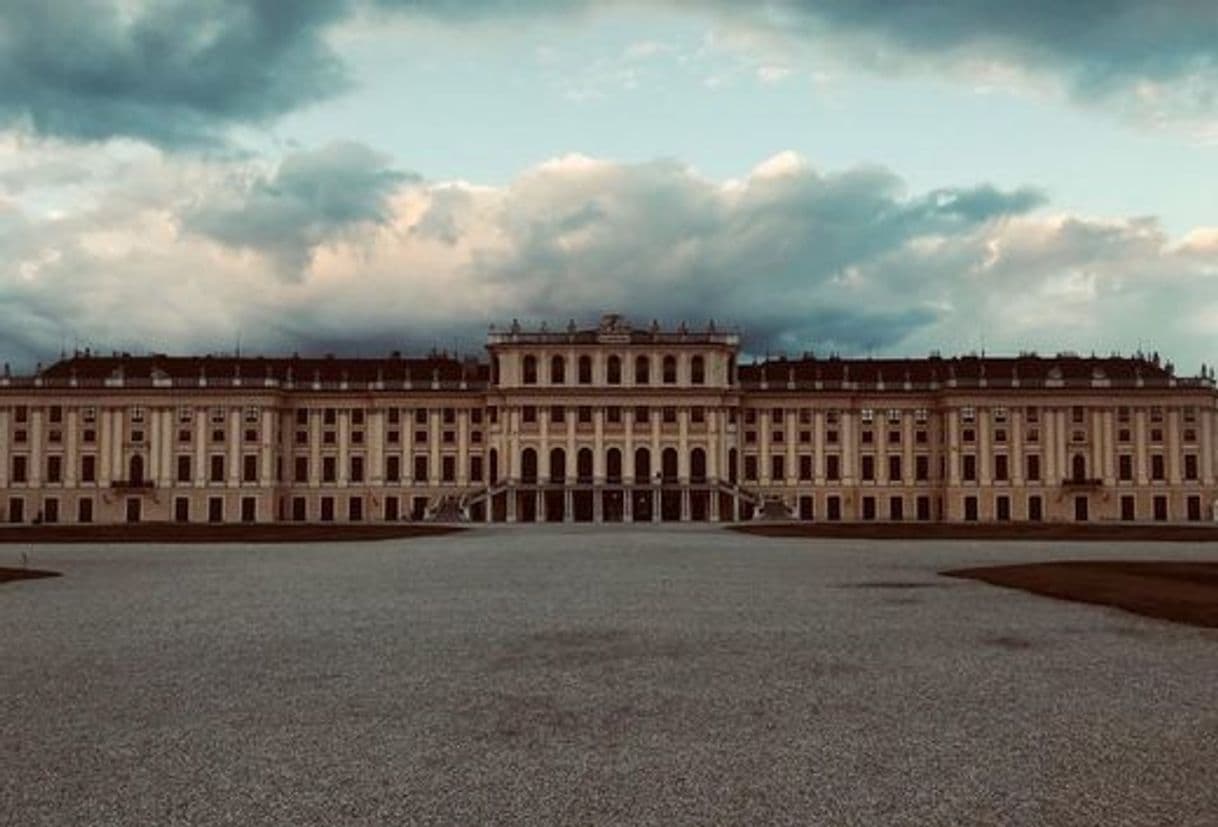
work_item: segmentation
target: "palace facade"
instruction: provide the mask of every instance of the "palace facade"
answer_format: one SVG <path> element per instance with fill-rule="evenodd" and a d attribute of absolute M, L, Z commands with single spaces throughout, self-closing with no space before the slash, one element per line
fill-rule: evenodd
<path fill-rule="evenodd" d="M 833 521 L 1200 521 L 1215 516 L 1215 385 L 1210 376 L 1179 378 L 1156 358 L 934 356 L 918 359 L 780 358 L 739 365 L 740 336 L 728 330 L 637 328 L 610 314 L 594 329 L 491 330 L 485 358 L 264 358 L 75 355 L 27 377 L 0 377 L 0 521 L 9 523 L 226 522 L 345 522 L 418 520 L 639 522 L 740 520 L 761 517 Z"/>

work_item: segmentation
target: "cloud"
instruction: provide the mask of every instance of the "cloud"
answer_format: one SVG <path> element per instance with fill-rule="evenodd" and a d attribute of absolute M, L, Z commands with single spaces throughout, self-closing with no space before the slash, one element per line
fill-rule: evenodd
<path fill-rule="evenodd" d="M 349 2 L 325 0 L 165 0 L 149 3 L 114 0 L 9 0 L 0 20 L 0 124 L 78 141 L 95 141 L 131 136 L 164 147 L 218 146 L 224 142 L 226 130 L 234 125 L 264 123 L 344 89 L 347 80 L 340 60 L 323 41 L 324 28 L 350 12 Z"/>
<path fill-rule="evenodd" d="M 212 238 L 229 247 L 254 251 L 270 257 L 286 277 L 299 277 L 317 247 L 362 226 L 384 222 L 387 217 L 387 197 L 399 184 L 418 177 L 391 168 L 387 157 L 355 142 L 338 142 L 311 152 L 300 152 L 287 156 L 272 175 L 258 176 L 234 190 L 213 192 L 183 215 L 184 228 Z"/>
<path fill-rule="evenodd" d="M 335 25 L 384 15 L 436 19 L 455 25 L 515 23 L 526 17 L 590 17 L 611 5 L 574 0 L 190 0 L 9 0 L 0 16 L 0 125 L 85 143 L 128 137 L 169 149 L 226 147 L 234 127 L 264 125 L 350 88 L 345 63 L 326 36 Z M 1202 0 L 1077 2 L 981 0 L 893 3 L 882 0 L 772 0 L 764 4 L 717 0 L 659 0 L 655 3 L 621 2 L 644 13 L 664 4 L 680 12 L 715 15 L 730 29 L 766 32 L 771 40 L 811 44 L 818 54 L 833 51 L 850 63 L 899 72 L 915 67 L 981 80 L 988 86 L 1046 75 L 1059 81 L 1080 103 L 1101 101 L 1136 116 L 1157 119 L 1197 115 L 1201 135 L 1211 135 L 1218 92 L 1218 10 Z M 786 68 L 767 56 L 755 69 L 762 82 L 782 81 Z M 626 50 L 634 62 L 667 47 L 644 41 Z M 627 87 L 638 81 L 629 75 L 619 80 Z"/>

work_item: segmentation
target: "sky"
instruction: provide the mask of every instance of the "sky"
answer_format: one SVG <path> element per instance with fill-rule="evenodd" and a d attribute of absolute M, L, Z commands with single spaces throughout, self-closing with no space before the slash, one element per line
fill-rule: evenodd
<path fill-rule="evenodd" d="M 750 355 L 813 352 L 884 356 L 966 352 L 1160 352 L 1187 376 L 1218 360 L 1218 6 L 1209 0 L 1030 0 L 1016 5 L 1002 0 L 776 0 L 746 4 L 724 0 L 295 0 L 9 0 L 0 7 L 0 359 L 23 371 L 72 351 L 385 354 L 393 349 L 479 351 L 489 324 L 590 323 L 612 311 L 636 321 L 738 326 Z"/>

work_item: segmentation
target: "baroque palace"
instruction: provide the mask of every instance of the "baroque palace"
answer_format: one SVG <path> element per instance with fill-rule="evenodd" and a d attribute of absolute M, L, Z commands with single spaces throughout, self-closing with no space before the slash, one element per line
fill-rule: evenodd
<path fill-rule="evenodd" d="M 0 377 L 0 520 L 9 523 L 223 522 L 452 520 L 625 522 L 735 520 L 759 517 L 833 521 L 1199 521 L 1215 514 L 1215 387 L 1211 375 L 1180 379 L 1156 358 L 977 357 L 903 359 L 783 358 L 738 365 L 739 335 L 710 325 L 704 330 L 640 328 L 607 314 L 596 329 L 490 329 L 486 358 L 262 358 L 75 355 L 29 377 Z"/>

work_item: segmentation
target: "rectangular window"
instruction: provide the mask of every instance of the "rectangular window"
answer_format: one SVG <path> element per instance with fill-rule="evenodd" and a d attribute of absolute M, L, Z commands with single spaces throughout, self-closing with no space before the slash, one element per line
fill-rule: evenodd
<path fill-rule="evenodd" d="M 401 457 L 397 455 L 389 455 L 386 459 L 386 481 L 390 483 L 398 483 L 401 478 Z"/>
<path fill-rule="evenodd" d="M 52 455 L 47 457 L 47 474 L 46 481 L 49 483 L 60 483 L 62 480 L 62 466 L 63 458 L 59 455 Z"/>
<path fill-rule="evenodd" d="M 1043 519 L 1043 502 L 1040 495 L 1033 495 L 1028 498 L 1028 521 L 1038 522 Z"/>
<path fill-rule="evenodd" d="M 785 479 L 785 474 L 784 457 L 780 455 L 771 456 L 771 479 L 775 481 L 780 481 Z"/>
<path fill-rule="evenodd" d="M 1163 454 L 1154 454 L 1151 458 L 1151 477 L 1153 480 L 1160 481 L 1165 479 L 1165 462 Z"/>
<path fill-rule="evenodd" d="M 1188 454 L 1184 456 L 1184 478 L 1190 481 L 1194 481 L 1198 479 L 1198 457 L 1194 454 Z"/>
<path fill-rule="evenodd" d="M 12 457 L 11 470 L 11 482 L 23 484 L 28 481 L 28 458 L 23 455 L 17 455 Z"/>
<path fill-rule="evenodd" d="M 1123 495 L 1120 499 L 1121 521 L 1134 521 L 1136 518 L 1136 498 L 1132 495 Z"/>
<path fill-rule="evenodd" d="M 975 496 L 966 496 L 964 499 L 964 519 L 967 521 L 976 521 L 979 519 L 978 508 L 978 498 Z"/>
<path fill-rule="evenodd" d="M 96 482 L 96 455 L 88 454 L 81 457 L 81 481 L 85 483 L 92 483 Z"/>
<path fill-rule="evenodd" d="M 1008 472 L 1008 459 L 1006 454 L 999 454 L 994 457 L 994 479 L 1000 481 L 1007 481 L 1009 477 Z"/>
<path fill-rule="evenodd" d="M 363 498 L 359 496 L 351 496 L 348 501 L 348 520 L 352 522 L 358 522 L 363 520 Z"/>
<path fill-rule="evenodd" d="M 243 482 L 250 483 L 258 482 L 258 454 L 247 454 L 243 456 L 243 465 L 242 474 Z"/>
<path fill-rule="evenodd" d="M 442 481 L 447 482 L 451 482 L 455 481 L 456 475 L 456 458 L 452 456 L 444 456 L 442 459 Z"/>
<path fill-rule="evenodd" d="M 321 460 L 323 461 L 322 476 L 322 482 L 327 483 L 334 483 L 337 479 L 337 461 L 335 456 L 326 456 Z"/>
<path fill-rule="evenodd" d="M 832 481 L 836 481 L 840 480 L 840 456 L 836 454 L 830 454 L 826 456 L 826 478 Z"/>
<path fill-rule="evenodd" d="M 866 496 L 862 498 L 862 519 L 866 521 L 873 521 L 876 517 L 876 501 L 874 496 Z"/>
<path fill-rule="evenodd" d="M 187 483 L 191 482 L 192 476 L 192 456 L 185 454 L 177 455 L 176 481 L 180 483 Z"/>
<path fill-rule="evenodd" d="M 757 465 L 757 459 L 756 455 L 746 455 L 744 465 L 744 476 L 747 481 L 756 481 L 758 472 Z"/>
<path fill-rule="evenodd" d="M 962 455 L 962 480 L 969 482 L 976 481 L 977 477 L 976 460 L 976 455 Z"/>
<path fill-rule="evenodd" d="M 469 474 L 471 482 L 483 482 L 483 458 L 480 456 L 470 456 L 470 470 Z"/>
<path fill-rule="evenodd" d="M 919 455 L 915 457 L 915 479 L 918 481 L 927 481 L 929 478 L 929 456 L 925 455 Z"/>
<path fill-rule="evenodd" d="M 225 457 L 222 455 L 212 455 L 210 458 L 210 482 L 224 482 L 225 477 L 224 475 Z"/>
<path fill-rule="evenodd" d="M 807 481 L 812 480 L 813 476 L 813 457 L 809 455 L 801 455 L 799 459 L 799 476 L 800 480 Z"/>
<path fill-rule="evenodd" d="M 94 505 L 92 497 L 83 497 L 78 500 L 78 505 L 77 522 L 86 524 L 93 522 Z"/>
<path fill-rule="evenodd" d="M 350 482 L 364 482 L 364 460 L 363 456 L 350 456 Z"/>
<path fill-rule="evenodd" d="M 1036 454 L 1031 454 L 1026 457 L 1026 477 L 1029 482 L 1035 482 L 1040 481 L 1040 456 Z"/>
<path fill-rule="evenodd" d="M 414 467 L 413 480 L 425 483 L 429 480 L 428 457 L 424 455 L 417 455 L 414 459 Z"/>
<path fill-rule="evenodd" d="M 888 477 L 889 481 L 898 483 L 902 481 L 902 458 L 899 456 L 888 456 Z"/>
<path fill-rule="evenodd" d="M 531 405 L 526 405 L 521 408 L 522 421 L 527 424 L 531 424 L 536 422 L 536 407 Z"/>
<path fill-rule="evenodd" d="M 1132 455 L 1127 454 L 1123 454 L 1118 456 L 1118 479 L 1122 481 L 1131 481 L 1133 478 L 1133 459 Z"/>
<path fill-rule="evenodd" d="M 995 503 L 996 517 L 997 521 L 1008 521 L 1011 519 L 1010 508 L 1010 499 L 1007 495 L 997 496 Z"/>
<path fill-rule="evenodd" d="M 294 459 L 294 482 L 301 483 L 307 483 L 309 480 L 309 458 L 306 456 L 296 456 Z"/>
<path fill-rule="evenodd" d="M 872 481 L 875 479 L 874 456 L 868 455 L 861 456 L 861 463 L 860 478 L 864 481 Z"/>

